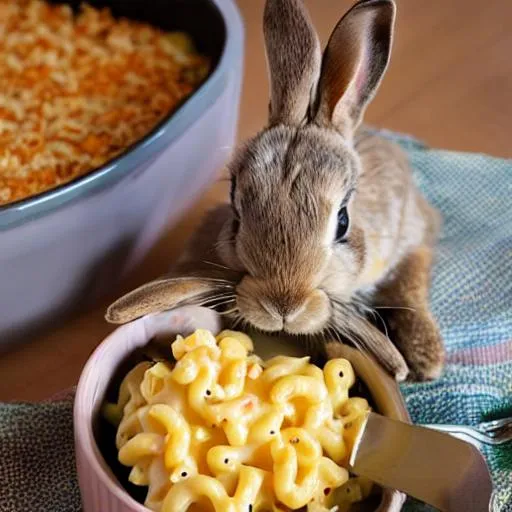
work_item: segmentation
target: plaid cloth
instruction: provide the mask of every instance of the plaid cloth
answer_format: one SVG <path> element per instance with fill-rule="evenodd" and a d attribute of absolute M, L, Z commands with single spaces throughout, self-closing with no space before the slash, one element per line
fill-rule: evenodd
<path fill-rule="evenodd" d="M 383 132 L 387 136 L 394 138 L 408 150 L 418 184 L 428 199 L 442 211 L 445 222 L 433 277 L 432 304 L 448 348 L 448 362 L 444 376 L 438 382 L 423 384 L 403 384 L 402 389 L 413 420 L 418 423 L 453 423 L 470 425 L 507 414 L 512 415 L 512 229 L 512 162 L 479 155 L 432 150 L 409 138 Z M 80 503 L 74 466 L 72 421 L 72 401 L 68 400 L 37 405 L 0 403 L 0 512 L 80 512 Z M 512 512 L 512 443 L 485 451 L 497 491 L 497 506 L 494 512 Z M 405 508 L 415 512 L 431 510 L 426 506 L 410 501 Z"/>

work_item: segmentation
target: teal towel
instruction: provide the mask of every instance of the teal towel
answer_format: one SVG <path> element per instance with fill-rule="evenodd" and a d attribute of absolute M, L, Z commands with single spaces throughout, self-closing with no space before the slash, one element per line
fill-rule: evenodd
<path fill-rule="evenodd" d="M 444 223 L 434 268 L 431 295 L 432 309 L 439 323 L 448 351 L 447 366 L 443 377 L 434 383 L 401 385 L 412 420 L 417 423 L 436 423 L 474 425 L 482 421 L 512 416 L 512 161 L 476 154 L 466 154 L 430 149 L 409 138 L 388 133 L 407 149 L 417 183 L 426 198 L 443 213 Z M 497 512 L 512 512 L 512 442 L 500 447 L 487 448 L 485 453 L 491 470 L 497 494 Z M 415 503 L 407 503 L 406 511 L 424 511 L 432 509 Z"/>
<path fill-rule="evenodd" d="M 407 137 L 384 133 L 404 146 L 409 154 L 418 184 L 425 196 L 444 213 L 444 225 L 433 276 L 432 305 L 447 345 L 448 359 L 445 374 L 438 382 L 424 384 L 403 384 L 402 389 L 413 420 L 418 423 L 452 423 L 472 425 L 512 412 L 512 161 L 481 155 L 432 150 Z M 0 512 L 79 512 L 80 506 L 74 466 L 71 401 L 40 405 L 0 405 Z M 512 442 L 499 448 L 487 449 L 485 454 L 490 466 L 497 495 L 497 506 L 494 512 L 512 512 Z M 421 511 L 432 510 L 411 500 L 406 506 L 407 511 Z"/>

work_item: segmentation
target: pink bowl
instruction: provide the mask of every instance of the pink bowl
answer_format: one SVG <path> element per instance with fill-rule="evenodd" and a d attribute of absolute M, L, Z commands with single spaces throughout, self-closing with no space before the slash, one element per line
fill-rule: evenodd
<path fill-rule="evenodd" d="M 79 484 L 83 503 L 83 512 L 148 512 L 147 508 L 135 501 L 122 487 L 105 461 L 95 441 L 93 425 L 105 396 L 110 381 L 121 362 L 137 348 L 143 346 L 151 339 L 158 336 L 165 336 L 171 338 L 178 333 L 187 334 L 200 327 L 208 329 L 215 333 L 219 332 L 221 323 L 218 315 L 209 309 L 191 306 L 168 312 L 148 316 L 118 328 L 102 342 L 91 356 L 83 370 L 76 392 L 74 411 L 75 446 Z M 379 411 L 389 417 L 403 421 L 410 421 L 397 384 L 375 363 L 349 347 L 343 347 L 341 355 L 351 361 L 357 374 L 369 389 Z M 272 340 L 271 353 L 263 335 L 253 336 L 258 353 L 266 358 L 278 353 L 287 353 L 291 355 L 303 355 L 303 352 L 291 353 L 289 345 L 280 345 L 280 341 Z M 378 512 L 398 512 L 402 507 L 405 497 L 401 492 L 388 490 L 383 492 Z M 369 507 L 367 512 L 377 512 Z M 266 353 L 259 348 L 266 347 Z"/>
<path fill-rule="evenodd" d="M 79 482 L 83 504 L 83 512 L 148 512 L 147 508 L 136 502 L 121 486 L 100 453 L 94 437 L 93 422 L 101 406 L 111 377 L 122 360 L 137 348 L 143 346 L 156 335 L 172 335 L 192 332 L 196 327 L 201 326 L 215 332 L 220 331 L 220 322 L 217 315 L 212 311 L 204 308 L 191 307 L 143 318 L 118 328 L 102 342 L 90 357 L 83 370 L 76 391 L 74 410 L 75 447 Z"/>

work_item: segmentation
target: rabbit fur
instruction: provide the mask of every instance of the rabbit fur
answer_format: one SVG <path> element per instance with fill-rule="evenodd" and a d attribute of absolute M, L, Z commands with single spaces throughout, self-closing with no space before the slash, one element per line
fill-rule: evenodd
<path fill-rule="evenodd" d="M 322 55 L 319 40 L 301 0 L 267 0 L 264 13 L 264 30 L 271 91 L 268 126 L 236 150 L 229 167 L 231 178 L 231 201 L 214 209 L 207 215 L 172 274 L 134 290 L 111 305 L 105 318 L 112 323 L 124 323 L 144 315 L 191 303 L 215 306 L 233 326 L 246 324 L 268 332 L 284 333 L 308 340 L 328 337 L 351 343 L 376 356 L 397 379 L 432 380 L 441 375 L 444 359 L 443 342 L 428 303 L 430 270 L 441 217 L 416 189 L 407 158 L 398 146 L 360 125 L 365 109 L 378 88 L 389 61 L 396 8 L 391 0 L 359 0 L 338 22 Z"/>

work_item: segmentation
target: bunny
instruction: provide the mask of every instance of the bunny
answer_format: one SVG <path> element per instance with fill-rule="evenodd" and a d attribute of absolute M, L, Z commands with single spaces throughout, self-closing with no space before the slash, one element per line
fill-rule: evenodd
<path fill-rule="evenodd" d="M 432 380 L 441 376 L 445 353 L 438 327 L 429 309 L 428 294 L 433 251 L 441 223 L 440 215 L 417 191 L 406 156 L 398 146 L 361 125 L 363 113 L 378 88 L 389 61 L 396 8 L 392 0 L 360 0 L 338 21 L 322 56 L 317 35 L 301 0 L 267 0 L 264 12 L 264 30 L 271 91 L 268 126 L 236 151 L 230 164 L 231 184 L 230 203 L 221 205 L 209 213 L 170 275 L 144 285 L 111 304 L 105 317 L 111 323 L 125 323 L 141 316 L 187 304 L 200 304 L 218 308 L 233 327 L 238 325 L 310 339 L 321 335 L 352 343 L 377 357 L 397 379 Z"/>

